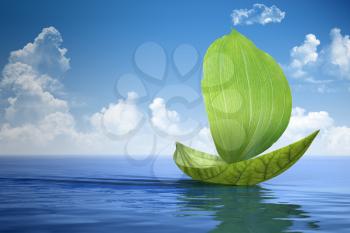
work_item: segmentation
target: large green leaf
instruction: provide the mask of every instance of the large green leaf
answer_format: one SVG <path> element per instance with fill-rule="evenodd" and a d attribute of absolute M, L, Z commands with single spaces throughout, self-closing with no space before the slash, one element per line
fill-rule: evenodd
<path fill-rule="evenodd" d="M 202 81 L 202 90 L 209 121 L 211 133 L 218 153 L 221 158 L 228 163 L 231 163 L 248 159 L 253 157 L 261 153 L 271 146 L 281 135 L 287 127 L 290 117 L 292 104 L 291 95 L 288 83 L 280 67 L 271 56 L 259 49 L 248 39 L 234 30 L 228 35 L 226 35 L 214 41 L 208 49 L 204 59 L 203 67 L 204 77 Z"/>
<path fill-rule="evenodd" d="M 280 174 L 293 165 L 305 152 L 315 138 L 319 131 L 316 131 L 308 136 L 290 145 L 269 153 L 257 157 L 252 159 L 234 163 L 227 163 L 219 157 L 198 151 L 179 143 L 176 144 L 176 150 L 174 154 L 174 160 L 178 167 L 185 173 L 194 179 L 210 183 L 224 184 L 229 185 L 253 185 L 270 179 Z"/>

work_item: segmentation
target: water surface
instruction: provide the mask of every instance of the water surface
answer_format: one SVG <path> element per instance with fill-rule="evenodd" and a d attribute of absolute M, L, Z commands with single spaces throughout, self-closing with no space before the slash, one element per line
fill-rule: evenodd
<path fill-rule="evenodd" d="M 175 166 L 172 160 L 168 158 L 143 161 L 136 161 L 129 158 L 94 156 L 94 157 L 0 157 L 0 232 L 195 232 L 232 232 L 239 233 L 253 232 L 266 233 L 293 232 L 329 232 L 346 233 L 350 232 L 350 158 L 338 157 L 307 157 L 302 159 L 292 168 L 277 178 L 253 187 L 236 187 L 205 184 L 191 180 L 182 174 Z"/>

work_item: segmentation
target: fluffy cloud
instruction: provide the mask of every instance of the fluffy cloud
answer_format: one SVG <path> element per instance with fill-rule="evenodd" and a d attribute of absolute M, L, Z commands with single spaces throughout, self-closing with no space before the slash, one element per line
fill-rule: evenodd
<path fill-rule="evenodd" d="M 233 24 L 236 25 L 245 25 L 260 24 L 264 25 L 270 23 L 279 23 L 283 20 L 285 16 L 285 12 L 282 11 L 274 5 L 270 6 L 272 7 L 267 7 L 266 5 L 262 4 L 254 4 L 252 9 L 237 9 L 233 10 L 231 15 Z"/>
<path fill-rule="evenodd" d="M 8 64 L 3 69 L 0 85 L 2 93 L 2 98 L 7 98 L 7 105 L 4 111 L 4 118 L 9 125 L 16 126 L 20 126 L 26 123 L 36 123 L 44 119 L 47 115 L 59 112 L 68 114 L 68 103 L 59 97 L 54 93 L 62 87 L 59 80 L 53 77 L 51 71 L 61 74 L 69 68 L 69 60 L 65 55 L 67 50 L 61 47 L 62 39 L 60 34 L 53 26 L 42 30 L 33 43 L 28 43 L 24 48 L 11 53 Z"/>
<path fill-rule="evenodd" d="M 173 136 L 189 133 L 180 126 L 180 117 L 178 113 L 167 109 L 164 99 L 156 98 L 149 107 L 152 113 L 150 124 L 146 121 L 143 113 L 137 104 L 138 95 L 134 92 L 129 92 L 126 99 L 120 99 L 88 117 L 84 130 L 78 129 L 74 115 L 70 113 L 69 102 L 60 96 L 63 86 L 60 81 L 60 77 L 70 68 L 69 59 L 66 55 L 67 50 L 61 47 L 63 41 L 59 32 L 54 27 L 44 28 L 32 43 L 28 43 L 24 48 L 11 53 L 8 64 L 4 66 L 0 82 L 1 98 L 5 103 L 5 107 L 0 113 L 1 117 L 0 128 L 0 140 L 1 154 L 124 154 L 137 157 L 148 153 L 171 154 L 174 149 L 174 141 L 158 136 L 154 129 Z M 201 131 L 195 139 L 203 143 L 205 131 Z"/>
<path fill-rule="evenodd" d="M 350 40 L 349 35 L 343 36 L 339 28 L 333 28 L 330 33 L 331 44 L 325 45 L 320 49 L 318 49 L 321 43 L 314 34 L 307 34 L 304 41 L 301 45 L 293 47 L 290 53 L 290 63 L 284 67 L 287 74 L 294 78 L 298 78 L 311 83 L 317 84 L 319 92 L 324 93 L 326 89 L 325 84 L 332 82 L 335 79 L 343 78 L 344 79 L 350 79 Z M 330 77 L 333 79 L 324 80 L 325 77 Z"/>
<path fill-rule="evenodd" d="M 18 62 L 12 63 L 6 65 L 3 71 L 3 78 L 0 84 L 0 88 L 6 92 L 8 105 L 5 109 L 5 113 L 4 118 L 13 125 L 19 125 L 27 122 L 34 123 L 40 120 L 48 114 L 58 112 L 68 112 L 68 103 L 64 100 L 57 97 L 51 91 L 54 87 L 59 85 L 58 81 L 44 74 L 39 73 L 32 67 L 30 65 Z"/>
<path fill-rule="evenodd" d="M 62 74 L 70 68 L 69 60 L 71 60 L 65 56 L 68 49 L 61 47 L 63 40 L 58 30 L 53 27 L 49 27 L 43 29 L 41 33 L 35 38 L 34 42 L 28 44 L 22 49 L 15 51 L 11 52 L 9 60 L 10 63 L 18 63 L 26 64 L 30 66 L 41 73 L 58 76 Z"/>
<path fill-rule="evenodd" d="M 149 153 L 172 154 L 174 142 L 161 136 L 157 137 L 158 132 L 175 137 L 187 135 L 186 143 L 200 150 L 215 154 L 215 148 L 210 134 L 210 130 L 206 127 L 195 129 L 183 125 L 178 112 L 167 109 L 165 100 L 157 97 L 149 106 L 151 113 L 150 121 L 143 121 L 144 115 L 137 104 L 137 93 L 130 92 L 127 97 L 109 105 L 89 117 L 90 126 L 84 131 L 77 129 L 75 116 L 70 113 L 69 102 L 60 96 L 62 85 L 58 79 L 69 69 L 69 60 L 66 56 L 66 49 L 61 47 L 63 41 L 58 31 L 52 27 L 43 30 L 33 42 L 28 44 L 22 49 L 11 53 L 8 64 L 5 65 L 0 82 L 1 94 L 1 99 L 5 101 L 5 108 L 1 109 L 0 136 L 1 154 L 122 154 L 128 151 L 128 147 L 141 154 Z M 317 129 L 321 129 L 321 133 L 311 148 L 310 154 L 350 155 L 350 128 L 345 126 L 338 126 L 326 111 L 308 112 L 301 108 L 294 108 L 290 124 L 282 138 L 281 143 L 285 145 L 300 138 Z M 308 50 L 299 46 L 295 51 L 295 59 L 299 59 L 305 63 L 312 62 L 318 57 L 310 56 L 305 61 L 296 55 Z M 134 143 L 124 136 L 138 129 L 141 122 L 145 122 L 138 136 L 134 138 Z M 347 63 L 340 59 L 335 59 L 333 65 L 344 70 Z M 334 38 L 340 35 L 343 45 L 348 40 L 348 36 L 342 37 L 339 31 L 334 31 Z M 340 52 L 330 45 L 330 50 L 339 53 L 344 52 L 344 47 Z M 115 140 L 110 135 L 123 137 Z M 339 44 L 339 38 L 334 40 Z"/>
<path fill-rule="evenodd" d="M 330 154 L 341 155 L 350 155 L 350 128 L 345 126 L 340 126 L 336 127 L 331 127 L 325 135 L 325 140 L 328 144 L 326 145 L 328 153 Z"/>
<path fill-rule="evenodd" d="M 308 34 L 305 38 L 304 42 L 302 45 L 293 47 L 291 51 L 291 64 L 290 62 L 291 75 L 296 78 L 299 78 L 304 77 L 307 75 L 303 68 L 310 65 L 314 64 L 317 62 L 318 56 L 317 48 L 320 44 L 320 42 L 316 37 L 316 36 L 312 34 Z"/>
<path fill-rule="evenodd" d="M 2 121 L 0 125 L 0 140 L 1 154 L 109 154 L 124 153 L 121 149 L 125 141 L 116 141 L 107 136 L 109 131 L 115 134 L 124 134 L 130 132 L 140 120 L 142 116 L 135 103 L 137 97 L 136 93 L 129 93 L 128 98 L 113 104 L 92 115 L 90 119 L 91 127 L 85 131 L 77 130 L 75 117 L 70 112 L 68 101 L 60 97 L 62 85 L 59 79 L 70 68 L 69 59 L 66 55 L 67 49 L 61 47 L 63 41 L 59 32 L 53 27 L 43 29 L 33 42 L 28 44 L 19 50 L 11 52 L 8 63 L 3 69 L 0 84 L 1 92 L 1 99 L 5 101 L 5 108 L 0 112 Z M 106 129 L 107 133 L 100 129 Z"/>
<path fill-rule="evenodd" d="M 349 35 L 342 36 L 341 34 L 341 30 L 337 28 L 333 28 L 330 33 L 331 39 L 331 43 L 329 47 L 329 61 L 331 65 L 332 71 L 339 75 L 343 78 L 350 79 L 350 40 Z"/>
<path fill-rule="evenodd" d="M 151 104 L 149 106 L 152 115 L 151 120 L 152 125 L 157 129 L 162 132 L 170 136 L 174 136 L 178 135 L 182 133 L 182 131 L 179 126 L 180 120 L 179 114 L 175 111 L 169 110 L 166 107 L 166 105 L 164 99 L 160 98 L 155 98 Z"/>
<path fill-rule="evenodd" d="M 58 79 L 63 73 L 69 69 L 69 58 L 66 57 L 67 50 L 61 47 L 62 42 L 62 38 L 59 32 L 53 26 L 42 30 L 32 43 L 28 43 L 23 49 L 11 52 L 8 64 L 6 64 L 2 72 L 2 78 L 0 82 L 0 86 L 2 95 L 1 98 L 6 99 L 6 105 L 2 117 L 4 122 L 0 127 L 0 144 L 2 149 L 2 153 L 15 154 L 22 154 L 51 153 L 49 152 L 59 153 L 67 144 L 77 140 L 80 136 L 75 129 L 75 122 L 74 118 L 70 113 L 67 101 L 59 97 L 58 92 L 63 87 Z"/>
<path fill-rule="evenodd" d="M 334 120 L 329 116 L 328 112 L 324 111 L 316 112 L 308 112 L 304 109 L 299 107 L 292 108 L 292 115 L 287 129 L 284 135 L 290 140 L 297 140 L 316 130 L 321 129 L 323 130 L 333 126 Z"/>
<path fill-rule="evenodd" d="M 200 123 L 194 120 L 189 117 L 189 118 L 185 120 L 181 120 L 179 113 L 177 111 L 168 109 L 166 105 L 166 101 L 162 98 L 155 98 L 151 104 L 148 106 L 151 111 L 151 117 L 150 121 L 151 125 L 156 132 L 160 135 L 174 140 L 181 141 L 187 141 L 192 139 L 192 138 L 197 136 L 200 131 L 202 127 Z"/>
<path fill-rule="evenodd" d="M 270 150 L 278 148 L 289 144 L 306 136 L 316 130 L 321 130 L 319 136 L 315 140 L 310 149 L 307 153 L 314 155 L 350 155 L 350 128 L 345 126 L 337 126 L 334 121 L 334 119 L 330 116 L 328 112 L 324 111 L 314 112 L 307 112 L 305 109 L 298 107 L 292 109 L 292 115 L 288 127 L 277 144 L 273 146 Z"/>
<path fill-rule="evenodd" d="M 120 99 L 117 104 L 111 103 L 107 108 L 103 108 L 100 112 L 93 114 L 90 120 L 91 124 L 99 131 L 105 131 L 108 133 L 118 136 L 124 136 L 135 130 L 140 124 L 143 118 L 143 113 L 137 108 L 136 102 L 138 95 L 134 92 L 129 92 L 126 100 Z"/>
<path fill-rule="evenodd" d="M 2 153 L 17 154 L 29 154 L 50 152 L 47 149 L 53 150 L 58 153 L 63 150 L 59 147 L 66 148 L 62 145 L 67 145 L 64 140 L 70 141 L 75 139 L 76 135 L 74 129 L 75 122 L 71 115 L 60 112 L 49 114 L 35 124 L 30 123 L 26 123 L 19 126 L 11 126 L 10 124 L 6 123 L 1 126 L 0 133 L 0 140 L 2 149 Z M 62 140 L 57 140 L 59 138 Z"/>

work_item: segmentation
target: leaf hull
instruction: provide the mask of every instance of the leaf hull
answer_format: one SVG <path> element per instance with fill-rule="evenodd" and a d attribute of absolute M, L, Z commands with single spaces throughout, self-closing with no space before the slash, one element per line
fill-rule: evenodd
<path fill-rule="evenodd" d="M 177 142 L 174 158 L 175 162 L 180 169 L 189 176 L 196 180 L 203 181 L 203 182 L 230 185 L 254 185 L 270 179 L 282 173 L 294 164 L 306 151 L 314 139 L 317 135 L 319 131 L 315 131 L 315 132 L 304 138 L 292 144 L 272 152 L 247 160 L 229 164 L 217 156 L 197 151 Z"/>

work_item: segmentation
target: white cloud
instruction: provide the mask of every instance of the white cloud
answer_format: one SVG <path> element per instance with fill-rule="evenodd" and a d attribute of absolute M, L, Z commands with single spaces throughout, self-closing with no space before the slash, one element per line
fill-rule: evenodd
<path fill-rule="evenodd" d="M 77 130 L 76 127 L 75 120 L 71 114 L 67 114 L 60 112 L 50 114 L 35 124 L 29 123 L 14 127 L 6 123 L 1 126 L 0 131 L 0 138 L 1 154 L 12 155 L 10 154 L 35 155 L 75 155 L 87 155 L 92 154 L 96 155 L 101 154 L 122 154 L 123 152 L 122 148 L 125 141 L 119 141 L 111 140 L 103 134 L 96 131 L 82 132 Z"/>
<path fill-rule="evenodd" d="M 28 44 L 22 49 L 11 53 L 8 64 L 4 67 L 0 84 L 2 98 L 7 104 L 0 114 L 2 118 L 0 125 L 0 142 L 1 154 L 123 154 L 128 144 L 134 153 L 153 153 L 153 147 L 149 145 L 154 142 L 153 138 L 157 134 L 152 130 L 156 129 L 170 136 L 189 135 L 188 144 L 200 150 L 215 154 L 215 149 L 208 127 L 202 127 L 197 130 L 183 125 L 178 112 L 167 109 L 165 100 L 157 97 L 149 106 L 151 113 L 150 124 L 145 124 L 144 129 L 133 142 L 127 144 L 127 137 L 116 141 L 111 139 L 105 131 L 118 135 L 124 135 L 137 129 L 144 116 L 137 104 L 137 93 L 129 92 L 127 99 L 121 99 L 111 104 L 89 117 L 90 127 L 86 131 L 78 130 L 75 117 L 70 112 L 68 101 L 60 97 L 59 91 L 62 87 L 59 79 L 69 67 L 69 59 L 65 55 L 67 50 L 61 47 L 62 39 L 58 31 L 52 27 L 43 30 L 33 42 Z M 310 151 L 311 154 L 350 155 L 350 128 L 346 126 L 338 126 L 326 111 L 308 112 L 301 108 L 294 108 L 290 124 L 281 141 L 286 144 L 305 136 L 313 130 L 321 129 L 321 134 L 316 140 Z M 157 153 L 169 154 L 173 152 L 174 142 L 163 137 L 158 137 L 156 148 Z M 311 62 L 316 56 L 310 56 L 307 60 Z M 302 53 L 303 49 L 296 49 L 295 53 Z M 338 64 L 347 64 L 337 60 Z"/>
<path fill-rule="evenodd" d="M 341 30 L 337 28 L 333 28 L 330 33 L 331 39 L 331 43 L 329 47 L 328 54 L 329 52 L 329 60 L 333 72 L 343 78 L 350 79 L 350 40 L 349 35 L 342 36 L 341 34 Z"/>
<path fill-rule="evenodd" d="M 112 103 L 87 118 L 88 124 L 84 131 L 77 128 L 75 116 L 70 113 L 69 102 L 59 96 L 63 86 L 59 79 L 69 68 L 69 59 L 65 56 L 67 49 L 60 47 L 63 41 L 59 32 L 55 28 L 51 27 L 42 30 L 33 43 L 28 43 L 24 48 L 11 53 L 8 64 L 4 66 L 0 83 L 1 93 L 1 99 L 5 101 L 5 108 L 0 112 L 2 121 L 0 125 L 0 140 L 1 154 L 90 154 L 132 154 L 136 156 L 152 153 L 161 153 L 172 154 L 174 147 L 174 141 L 160 137 L 156 139 L 157 135 L 153 130 L 155 127 L 169 134 L 181 134 L 188 132 L 180 127 L 180 118 L 177 112 L 166 109 L 164 99 L 156 98 L 150 106 L 153 115 L 151 121 L 153 127 L 144 120 L 144 115 L 137 104 L 138 95 L 134 92 L 129 92 L 127 99 L 119 99 L 116 103 Z M 152 143 L 156 143 L 155 148 Z M 134 130 L 136 134 L 134 138 Z"/>
<path fill-rule="evenodd" d="M 201 151 L 212 154 L 217 154 L 215 147 L 215 145 L 212 138 L 210 130 L 208 127 L 203 127 L 198 133 L 197 135 L 193 137 L 190 143 L 191 147 L 200 151 Z"/>
<path fill-rule="evenodd" d="M 8 104 L 5 110 L 5 119 L 13 125 L 19 125 L 25 122 L 37 122 L 48 114 L 58 112 L 68 112 L 68 103 L 64 100 L 56 97 L 50 90 L 53 90 L 52 86 L 56 86 L 58 81 L 49 76 L 40 74 L 30 66 L 19 62 L 13 63 L 9 62 L 5 67 L 3 71 L 3 78 L 0 83 L 0 87 L 2 90 L 6 90 Z"/>
<path fill-rule="evenodd" d="M 329 116 L 328 112 L 324 111 L 314 112 L 309 112 L 307 113 L 305 109 L 298 107 L 292 108 L 292 115 L 287 129 L 284 135 L 290 140 L 297 140 L 316 130 L 320 129 L 323 130 L 333 126 L 334 120 Z"/>
<path fill-rule="evenodd" d="M 170 136 L 175 136 L 180 134 L 183 133 L 179 125 L 180 121 L 180 117 L 178 113 L 176 111 L 168 110 L 165 103 L 164 99 L 160 98 L 155 98 L 151 104 L 149 106 L 152 115 L 151 120 L 152 125 L 157 129 L 161 131 Z"/>
<path fill-rule="evenodd" d="M 321 43 L 314 34 L 307 34 L 304 41 L 301 45 L 293 47 L 290 53 L 290 63 L 284 67 L 287 74 L 294 78 L 298 78 L 310 83 L 317 85 L 317 91 L 321 93 L 329 92 L 329 88 L 324 84 L 330 83 L 336 79 L 350 79 L 350 40 L 349 35 L 342 35 L 341 30 L 337 28 L 333 28 L 330 33 L 331 43 L 323 46 L 324 48 L 318 49 Z"/>
<path fill-rule="evenodd" d="M 320 44 L 320 42 L 316 37 L 314 34 L 307 34 L 304 41 L 300 46 L 295 46 L 291 51 L 291 62 L 289 65 L 290 72 L 292 77 L 299 78 L 306 77 L 307 75 L 306 71 L 304 71 L 304 67 L 315 64 L 317 62 L 318 56 L 317 48 Z"/>
<path fill-rule="evenodd" d="M 328 132 L 325 135 L 325 140 L 327 143 L 327 150 L 329 154 L 342 155 L 350 155 L 350 128 L 345 126 L 341 126 L 339 127 L 334 127 L 330 128 Z"/>
<path fill-rule="evenodd" d="M 42 119 L 36 124 L 27 123 L 20 126 L 14 127 L 7 123 L 2 126 L 0 133 L 0 140 L 8 141 L 7 143 L 15 142 L 19 145 L 27 143 L 37 146 L 44 145 L 55 139 L 58 135 L 69 135 L 72 128 L 74 127 L 75 123 L 73 118 L 70 114 L 66 114 L 61 112 L 57 112 L 55 113 L 49 114 Z"/>
<path fill-rule="evenodd" d="M 66 49 L 61 47 L 63 41 L 59 32 L 54 27 L 44 28 L 32 43 L 28 43 L 24 48 L 11 53 L 8 64 L 4 66 L 0 83 L 1 93 L 1 99 L 5 101 L 5 107 L 1 113 L 2 121 L 0 125 L 0 140 L 1 154 L 126 154 L 130 152 L 140 154 L 151 153 L 172 153 L 175 141 L 160 137 L 156 138 L 157 133 L 152 130 L 156 129 L 171 136 L 181 136 L 188 134 L 188 129 L 180 127 L 180 117 L 177 112 L 167 109 L 164 99 L 156 98 L 149 107 L 152 113 L 150 124 L 142 119 L 146 118 L 137 104 L 138 94 L 129 91 L 127 99 L 119 99 L 116 103 L 112 103 L 87 118 L 88 124 L 84 131 L 77 129 L 75 116 L 70 113 L 69 102 L 59 96 L 63 86 L 59 79 L 70 67 L 69 60 L 66 56 Z M 153 140 L 156 140 L 156 146 L 153 150 Z M 134 138 L 134 130 L 136 134 Z M 129 141 L 133 136 L 133 140 Z"/>
<path fill-rule="evenodd" d="M 2 74 L 2 79 L 0 83 L 0 88 L 3 94 L 2 98 L 7 98 L 7 105 L 4 111 L 4 118 L 11 126 L 19 126 L 28 123 L 35 123 L 40 121 L 48 115 L 57 112 L 68 113 L 69 110 L 67 101 L 57 97 L 56 93 L 62 86 L 58 79 L 52 75 L 62 75 L 65 71 L 69 69 L 69 58 L 65 57 L 66 49 L 61 47 L 62 39 L 60 33 L 53 27 L 43 29 L 41 33 L 36 37 L 33 43 L 28 43 L 24 48 L 11 53 L 8 64 L 4 68 Z"/>
<path fill-rule="evenodd" d="M 330 116 L 328 112 L 324 111 L 314 112 L 307 112 L 304 108 L 297 107 L 293 108 L 292 115 L 288 127 L 280 139 L 269 151 L 285 146 L 298 140 L 317 130 L 320 130 L 320 134 L 316 138 L 307 153 L 311 155 L 350 155 L 350 128 L 345 126 L 337 126 L 334 121 L 334 119 Z"/>
<path fill-rule="evenodd" d="M 84 132 L 77 129 L 75 117 L 70 113 L 68 101 L 59 97 L 62 86 L 59 79 L 70 67 L 69 60 L 66 56 L 66 49 L 61 47 L 63 41 L 59 32 L 53 26 L 42 30 L 32 43 L 28 43 L 24 48 L 11 53 L 8 64 L 3 69 L 0 84 L 1 92 L 1 99 L 5 100 L 5 109 L 1 112 L 2 122 L 0 126 L 0 142 L 1 154 L 121 154 L 124 142 L 112 140 L 103 132 L 96 128 L 97 122 L 96 118 L 100 117 L 106 129 L 114 133 L 126 133 L 132 130 L 141 117 L 140 113 L 135 103 L 137 97 L 136 93 L 129 93 L 127 100 L 120 100 L 115 104 L 111 104 L 91 117 L 91 121 L 94 125 Z"/>
<path fill-rule="evenodd" d="M 233 10 L 231 15 L 233 24 L 236 25 L 245 25 L 260 24 L 264 25 L 270 23 L 279 23 L 283 20 L 285 16 L 285 12 L 282 11 L 274 5 L 270 6 L 272 7 L 267 7 L 266 5 L 257 3 L 253 5 L 253 8 L 249 9 L 237 9 Z"/>
<path fill-rule="evenodd" d="M 35 38 L 34 42 L 28 44 L 22 49 L 15 51 L 11 52 L 9 60 L 10 63 L 18 63 L 26 64 L 32 67 L 41 73 L 59 76 L 70 68 L 69 60 L 71 60 L 65 56 L 68 49 L 61 47 L 63 40 L 58 30 L 53 27 L 49 27 L 43 29 L 41 33 Z"/>
<path fill-rule="evenodd" d="M 3 114 L 3 123 L 0 127 L 0 145 L 3 153 L 11 154 L 59 153 L 63 148 L 67 149 L 67 143 L 72 143 L 80 135 L 75 130 L 75 121 L 73 116 L 69 112 L 68 102 L 57 95 L 62 86 L 57 78 L 69 69 L 69 59 L 65 55 L 67 50 L 61 47 L 62 39 L 60 34 L 53 26 L 42 30 L 32 43 L 28 43 L 24 48 L 10 53 L 9 61 L 2 70 L 2 78 L 0 82 L 2 97 L 6 99 L 6 105 Z"/>
<path fill-rule="evenodd" d="M 137 128 L 140 124 L 143 118 L 143 114 L 138 108 L 136 104 L 136 99 L 137 101 L 138 95 L 134 92 L 129 92 L 126 100 L 120 99 L 117 104 L 111 103 L 107 108 L 103 108 L 100 112 L 93 114 L 90 120 L 91 124 L 98 130 L 104 130 L 115 135 L 121 136 L 126 135 Z"/>

